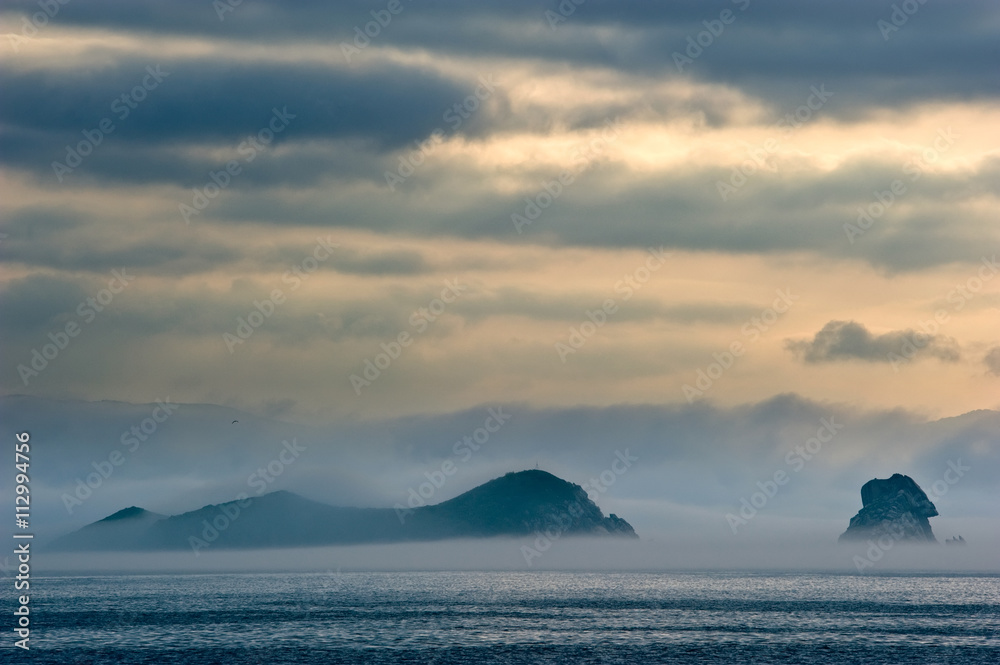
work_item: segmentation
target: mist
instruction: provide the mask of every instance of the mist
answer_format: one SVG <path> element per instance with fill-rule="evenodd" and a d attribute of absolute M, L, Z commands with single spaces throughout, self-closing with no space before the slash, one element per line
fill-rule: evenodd
<path fill-rule="evenodd" d="M 848 574 L 890 574 L 897 572 L 1000 574 L 1000 563 L 996 556 L 1000 538 L 979 539 L 967 547 L 894 543 L 888 548 L 873 549 L 869 543 L 845 545 L 818 542 L 808 537 L 774 542 L 758 538 L 738 543 L 705 542 L 690 535 L 672 542 L 632 541 L 597 538 L 564 537 L 549 541 L 532 538 L 445 541 L 425 543 L 254 550 L 221 550 L 202 552 L 196 557 L 191 552 L 38 554 L 36 569 L 39 575 L 79 575 L 254 573 L 304 572 L 336 576 L 353 572 L 386 571 L 632 571 L 659 572 L 686 571 L 829 572 Z M 866 563 L 859 568 L 857 556 Z"/>
<path fill-rule="evenodd" d="M 872 478 L 906 472 L 928 493 L 940 513 L 931 523 L 940 540 L 960 534 L 972 543 L 999 531 L 995 479 L 1000 473 L 1000 414 L 985 410 L 942 420 L 928 420 L 915 412 L 860 409 L 852 405 L 817 403 L 790 394 L 735 408 L 636 405 L 601 408 L 542 409 L 519 405 L 493 405 L 447 414 L 374 422 L 343 420 L 323 426 L 310 426 L 211 405 L 183 405 L 133 452 L 122 446 L 119 437 L 156 407 L 115 402 L 53 401 L 22 397 L 0 398 L 0 434 L 13 438 L 13 423 L 32 432 L 32 440 L 45 443 L 32 462 L 34 530 L 42 543 L 133 505 L 162 514 L 175 514 L 234 499 L 241 491 L 252 497 L 282 489 L 331 505 L 388 508 L 413 502 L 440 503 L 508 472 L 538 467 L 586 488 L 602 511 L 626 518 L 644 541 L 713 543 L 712 547 L 743 549 L 753 538 L 784 542 L 807 533 L 819 543 L 833 543 L 860 507 L 860 486 Z M 499 408 L 511 418 L 474 451 L 463 440 L 481 427 L 490 410 Z M 803 447 L 827 418 L 843 428 L 812 454 Z M 271 467 L 281 473 L 261 475 L 293 440 L 303 451 L 292 462 Z M 622 475 L 610 469 L 618 453 L 635 459 Z M 113 468 L 106 462 L 114 451 L 124 452 L 124 462 Z M 439 470 L 450 461 L 455 474 L 443 477 Z M 949 472 L 950 464 L 963 470 L 956 483 Z M 788 477 L 781 486 L 773 482 L 779 472 Z"/>

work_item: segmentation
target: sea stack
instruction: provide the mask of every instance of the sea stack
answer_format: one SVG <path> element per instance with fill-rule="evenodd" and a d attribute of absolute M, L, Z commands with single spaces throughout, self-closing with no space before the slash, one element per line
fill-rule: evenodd
<path fill-rule="evenodd" d="M 939 515 L 935 506 L 911 477 L 897 473 L 886 479 L 873 479 L 864 484 L 861 489 L 863 507 L 850 521 L 849 527 L 840 537 L 840 541 L 876 539 L 886 536 L 898 541 L 920 542 L 924 543 L 937 542 L 927 518 Z"/>

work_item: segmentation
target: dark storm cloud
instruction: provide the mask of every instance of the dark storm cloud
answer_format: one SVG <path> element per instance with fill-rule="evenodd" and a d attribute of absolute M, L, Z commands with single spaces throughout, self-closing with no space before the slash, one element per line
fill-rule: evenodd
<path fill-rule="evenodd" d="M 871 362 L 890 362 L 893 356 L 910 356 L 909 348 L 948 362 L 959 361 L 960 352 L 954 339 L 938 336 L 931 336 L 916 330 L 893 331 L 877 335 L 871 333 L 863 325 L 853 321 L 830 321 L 811 340 L 788 340 L 785 347 L 800 356 L 806 363 L 817 363 L 850 360 L 859 360 Z"/>
<path fill-rule="evenodd" d="M 147 63 L 121 63 L 104 68 L 36 71 L 5 70 L 0 79 L 5 92 L 0 117 L 6 124 L 24 130 L 36 130 L 77 134 L 107 116 L 117 123 L 114 132 L 120 138 L 153 143 L 165 141 L 231 141 L 267 126 L 276 107 L 293 114 L 295 133 L 302 138 L 353 136 L 371 139 L 382 145 L 397 145 L 423 136 L 440 123 L 443 109 L 469 93 L 464 87 L 429 71 L 411 67 L 387 66 L 357 71 L 298 64 L 294 66 L 263 62 L 250 63 L 191 60 L 167 60 Z M 134 107 L 114 101 L 145 82 L 147 92 L 135 96 Z"/>
<path fill-rule="evenodd" d="M 61 187 L 118 184 L 136 186 L 165 183 L 187 188 L 201 188 L 211 181 L 210 174 L 224 170 L 229 159 L 236 161 L 239 171 L 226 187 L 227 191 L 253 191 L 261 188 L 290 185 L 300 188 L 314 186 L 331 177 L 347 185 L 355 181 L 384 183 L 383 170 L 391 167 L 392 159 L 365 139 L 353 137 L 311 139 L 294 135 L 295 125 L 290 123 L 287 137 L 279 135 L 284 151 L 276 151 L 277 141 L 267 145 L 250 143 L 248 133 L 221 143 L 229 151 L 225 157 L 216 157 L 197 150 L 197 145 L 178 146 L 169 142 L 138 145 L 111 135 L 76 168 L 60 181 L 52 162 L 66 163 L 67 147 L 76 147 L 83 138 L 81 134 L 72 135 L 35 131 L 0 132 L 0 160 L 15 168 L 34 173 L 43 183 Z M 262 122 L 253 135 L 267 124 Z"/>
<path fill-rule="evenodd" d="M 839 92 L 826 112 L 845 116 L 932 99 L 996 98 L 1000 76 L 993 65 L 1000 54 L 994 26 L 999 9 L 993 2 L 925 3 L 895 31 L 881 31 L 877 21 L 891 19 L 893 4 L 854 0 L 805 4 L 791 0 L 771 1 L 619 3 L 608 0 L 589 0 L 552 29 L 545 11 L 559 13 L 559 2 L 403 2 L 403 10 L 371 40 L 375 45 L 431 50 L 458 58 L 491 56 L 608 67 L 657 78 L 678 74 L 674 53 L 684 54 L 689 43 L 726 9 L 736 18 L 684 68 L 684 75 L 736 85 L 781 107 L 802 102 L 798 99 L 810 84 L 826 83 Z M 197 1 L 172 3 L 169 12 L 152 0 L 122 4 L 114 2 L 71 3 L 61 8 L 53 24 L 74 25 L 263 42 L 309 39 L 332 44 L 351 43 L 356 29 L 373 20 L 370 12 L 383 10 L 386 3 L 361 2 L 315 3 L 244 2 L 219 18 L 211 3 Z M 34 1 L 10 3 L 11 10 L 38 11 Z"/>
<path fill-rule="evenodd" d="M 973 212 L 960 225 L 943 223 L 954 210 L 922 204 L 934 200 L 960 201 L 997 192 L 997 160 L 983 164 L 979 173 L 927 174 L 908 192 L 905 218 L 877 224 L 855 243 L 847 242 L 842 225 L 899 175 L 902 164 L 845 162 L 832 172 L 759 173 L 729 201 L 721 201 L 714 187 L 731 176 L 725 169 L 674 172 L 646 180 L 606 164 L 592 169 L 523 237 L 516 234 L 509 217 L 536 188 L 508 198 L 489 192 L 445 209 L 422 193 L 463 173 L 461 164 L 426 166 L 403 185 L 395 198 L 363 196 L 329 203 L 326 195 L 287 200 L 268 188 L 317 186 L 331 180 L 348 189 L 360 184 L 383 187 L 400 154 L 443 125 L 442 114 L 476 85 L 417 68 L 358 61 L 338 67 L 231 59 L 225 49 L 244 43 L 280 43 L 294 33 L 334 47 L 380 8 L 369 3 L 297 3 L 243 2 L 220 21 L 210 3 L 180 2 L 169 11 L 145 0 L 124 7 L 108 2 L 65 4 L 51 24 L 101 26 L 177 35 L 201 34 L 218 38 L 219 54 L 147 64 L 171 72 L 127 118 L 118 120 L 109 103 L 147 76 L 144 62 L 118 57 L 114 65 L 6 70 L 0 76 L 6 94 L 0 100 L 0 160 L 54 182 L 52 163 L 105 116 L 115 120 L 115 131 L 66 180 L 74 185 L 168 183 L 187 188 L 205 186 L 209 175 L 225 163 L 196 148 L 223 146 L 238 159 L 237 144 L 266 125 L 276 107 L 297 115 L 277 140 L 283 145 L 248 164 L 200 220 L 330 225 L 510 240 L 607 247 L 666 245 L 685 249 L 734 252 L 815 251 L 840 258 L 857 258 L 890 272 L 915 270 L 969 258 L 996 230 Z M 552 66 L 595 64 L 621 68 L 637 85 L 678 74 L 671 54 L 726 8 L 738 17 L 684 72 L 696 79 L 733 83 L 773 106 L 776 120 L 805 101 L 812 85 L 827 85 L 835 96 L 818 113 L 843 116 L 920 101 L 966 100 L 997 94 L 995 4 L 979 2 L 948 6 L 928 2 L 886 41 L 875 25 L 893 10 L 859 1 L 836 3 L 663 3 L 628 5 L 590 0 L 552 31 L 543 14 L 559 4 L 409 2 L 372 43 L 424 49 L 445 57 L 509 56 Z M 502 91 L 460 128 L 473 137 L 520 127 L 545 134 L 553 126 L 553 110 L 531 107 L 515 116 L 506 109 Z M 589 127 L 630 108 L 613 100 L 566 109 L 560 120 L 569 127 Z M 693 111 L 691 103 L 644 99 L 636 107 L 664 118 Z M 737 122 L 730 111 L 699 98 L 709 125 Z M 603 183 L 628 174 L 628 189 Z M 36 4 L 22 1 L 10 8 L 36 11 Z M 555 174 L 538 172 L 538 187 Z"/>
<path fill-rule="evenodd" d="M 419 68 L 385 66 L 361 71 L 332 69 L 316 66 L 212 61 L 170 60 L 138 64 L 131 62 L 96 68 L 34 71 L 6 69 L 0 72 L 0 85 L 5 91 L 0 107 L 0 120 L 4 125 L 1 147 L 6 163 L 52 173 L 51 161 L 66 161 L 66 146 L 75 146 L 100 129 L 102 121 L 113 128 L 105 134 L 81 168 L 99 167 L 104 141 L 110 144 L 128 142 L 134 157 L 124 161 L 125 169 L 142 172 L 150 149 L 160 147 L 176 151 L 186 145 L 232 145 L 275 128 L 274 145 L 289 139 L 357 139 L 384 150 L 424 138 L 441 125 L 444 110 L 470 93 L 466 86 Z M 153 172 L 177 170 L 176 155 L 154 155 Z M 248 161 L 253 144 L 248 143 L 237 159 Z M 123 95 L 130 96 L 131 104 L 118 99 Z"/>

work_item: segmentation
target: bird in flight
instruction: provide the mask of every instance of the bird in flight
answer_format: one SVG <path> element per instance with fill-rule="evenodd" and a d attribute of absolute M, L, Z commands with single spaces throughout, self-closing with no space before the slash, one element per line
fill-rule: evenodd
<path fill-rule="evenodd" d="M 234 420 L 233 419 L 232 424 L 234 424 L 238 423 L 238 420 Z"/>

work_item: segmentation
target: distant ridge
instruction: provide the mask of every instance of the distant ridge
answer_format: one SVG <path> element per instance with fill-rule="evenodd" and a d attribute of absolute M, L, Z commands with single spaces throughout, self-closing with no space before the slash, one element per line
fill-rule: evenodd
<path fill-rule="evenodd" d="M 130 519 L 141 518 L 146 515 L 157 515 L 136 506 L 132 506 L 121 510 L 99 521 L 98 523 L 107 522 L 124 519 Z"/>
<path fill-rule="evenodd" d="M 118 511 L 113 514 L 54 541 L 50 547 L 55 550 L 63 549 L 86 550 L 121 549 L 135 549 L 141 547 L 142 542 L 140 536 L 142 532 L 166 517 L 166 516 L 133 506 Z"/>
<path fill-rule="evenodd" d="M 588 535 L 638 538 L 630 524 L 615 515 L 605 516 L 580 487 L 539 469 L 508 473 L 447 501 L 435 505 L 389 509 L 335 507 L 310 500 L 288 491 L 278 491 L 239 501 L 210 505 L 176 516 L 163 516 L 132 505 L 55 541 L 51 548 L 62 550 L 170 550 L 190 548 L 197 552 L 206 547 L 251 548 L 309 546 L 531 535 L 538 531 L 555 529 L 566 535 Z"/>

